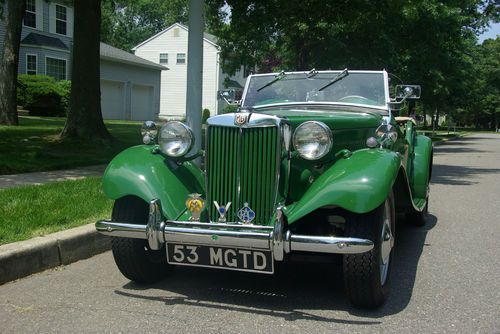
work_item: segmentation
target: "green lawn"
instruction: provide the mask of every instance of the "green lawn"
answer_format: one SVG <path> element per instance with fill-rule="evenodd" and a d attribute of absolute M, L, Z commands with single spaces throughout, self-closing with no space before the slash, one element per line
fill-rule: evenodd
<path fill-rule="evenodd" d="M 119 121 L 106 121 L 106 126 L 115 139 L 106 145 L 77 140 L 60 140 L 58 136 L 62 130 L 65 122 L 65 118 L 39 117 L 19 117 L 20 125 L 14 127 L 0 126 L 0 175 L 7 174 L 70 168 L 74 167 L 107 163 L 118 153 L 124 149 L 134 145 L 141 144 L 140 129 L 141 122 Z"/>
<path fill-rule="evenodd" d="M 50 183 L 38 186 L 29 186 L 0 190 L 0 244 L 4 244 L 24 240 L 54 232 L 94 222 L 101 218 L 111 217 L 112 201 L 106 198 L 102 191 L 101 182 L 101 177 L 89 177 L 84 179 Z"/>

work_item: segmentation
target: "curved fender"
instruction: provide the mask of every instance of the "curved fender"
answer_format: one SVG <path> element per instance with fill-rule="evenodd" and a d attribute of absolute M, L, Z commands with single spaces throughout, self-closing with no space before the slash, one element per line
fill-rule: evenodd
<path fill-rule="evenodd" d="M 432 168 L 432 154 L 433 148 L 431 139 L 423 135 L 417 135 L 415 141 L 413 167 L 412 171 L 411 182 L 413 193 L 413 197 L 426 199 L 427 197 L 428 180 L 429 181 Z"/>
<path fill-rule="evenodd" d="M 399 156 L 394 152 L 383 149 L 364 149 L 353 152 L 351 157 L 337 161 L 314 182 L 299 201 L 284 208 L 284 212 L 290 224 L 317 209 L 326 206 L 338 206 L 356 213 L 366 213 L 378 207 L 386 198 L 397 176 L 401 162 Z"/>
<path fill-rule="evenodd" d="M 165 218 L 174 219 L 185 210 L 185 202 L 189 193 L 204 193 L 204 179 L 202 171 L 189 161 L 179 165 L 159 154 L 152 153 L 153 146 L 142 145 L 129 148 L 117 155 L 109 164 L 103 176 L 103 187 L 105 195 L 114 200 L 129 195 L 135 195 L 148 202 L 155 198 L 160 198 Z"/>

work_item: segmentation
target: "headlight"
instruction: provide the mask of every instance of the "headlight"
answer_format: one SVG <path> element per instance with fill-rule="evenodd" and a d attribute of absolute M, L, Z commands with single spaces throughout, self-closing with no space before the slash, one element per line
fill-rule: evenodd
<path fill-rule="evenodd" d="M 395 128 L 389 124 L 382 124 L 377 128 L 375 132 L 377 137 L 381 138 L 381 140 L 388 139 L 394 142 L 398 139 L 398 134 Z"/>
<path fill-rule="evenodd" d="M 322 158 L 330 151 L 332 144 L 332 137 L 331 130 L 324 123 L 315 121 L 307 121 L 298 126 L 293 135 L 293 143 L 300 156 L 308 160 L 316 160 Z"/>
<path fill-rule="evenodd" d="M 161 151 L 165 154 L 171 157 L 179 157 L 183 156 L 188 153 L 192 146 L 194 141 L 192 130 L 186 125 L 180 122 L 176 121 L 166 123 L 160 130 L 159 137 L 159 143 Z"/>
<path fill-rule="evenodd" d="M 156 124 L 152 121 L 147 121 L 145 122 L 144 122 L 141 128 L 141 134 L 143 138 L 143 142 L 147 145 L 155 141 L 158 131 Z"/>

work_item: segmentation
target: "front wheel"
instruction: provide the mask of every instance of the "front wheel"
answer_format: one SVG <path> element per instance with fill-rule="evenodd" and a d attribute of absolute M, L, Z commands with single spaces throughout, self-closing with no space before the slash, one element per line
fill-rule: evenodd
<path fill-rule="evenodd" d="M 171 265 L 167 264 L 165 246 L 159 250 L 150 250 L 147 240 L 127 238 L 120 238 L 114 237 L 111 244 L 113 256 L 120 271 L 127 278 L 137 283 L 152 283 L 161 280 L 166 277 L 171 269 Z M 139 198 L 129 196 L 117 200 L 114 204 L 112 215 L 113 221 L 146 225 L 148 217 L 148 204 Z"/>
<path fill-rule="evenodd" d="M 395 220 L 394 201 L 392 191 L 383 204 L 371 212 L 364 214 L 348 214 L 346 220 L 346 236 L 368 239 L 374 241 L 374 247 L 371 251 L 359 254 L 343 255 L 343 264 L 344 282 L 347 296 L 350 302 L 355 306 L 374 308 L 382 305 L 387 299 L 389 292 L 390 275 L 392 264 L 394 240 L 395 236 Z"/>

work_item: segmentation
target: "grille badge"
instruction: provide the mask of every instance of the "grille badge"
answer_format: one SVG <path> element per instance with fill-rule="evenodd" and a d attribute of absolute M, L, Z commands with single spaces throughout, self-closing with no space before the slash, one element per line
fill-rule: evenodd
<path fill-rule="evenodd" d="M 222 223 L 226 222 L 226 217 L 225 217 L 230 206 L 231 206 L 231 202 L 228 203 L 224 206 L 220 206 L 217 201 L 214 201 L 214 204 L 217 209 L 218 214 L 219 212 L 219 217 L 218 221 Z"/>
<path fill-rule="evenodd" d="M 248 121 L 249 117 L 249 113 L 236 113 L 235 116 L 234 121 L 235 125 L 241 126 L 246 124 Z"/>
<path fill-rule="evenodd" d="M 238 211 L 238 216 L 241 221 L 246 224 L 250 223 L 255 217 L 255 213 L 249 206 L 247 202 L 245 202 L 243 207 Z"/>

